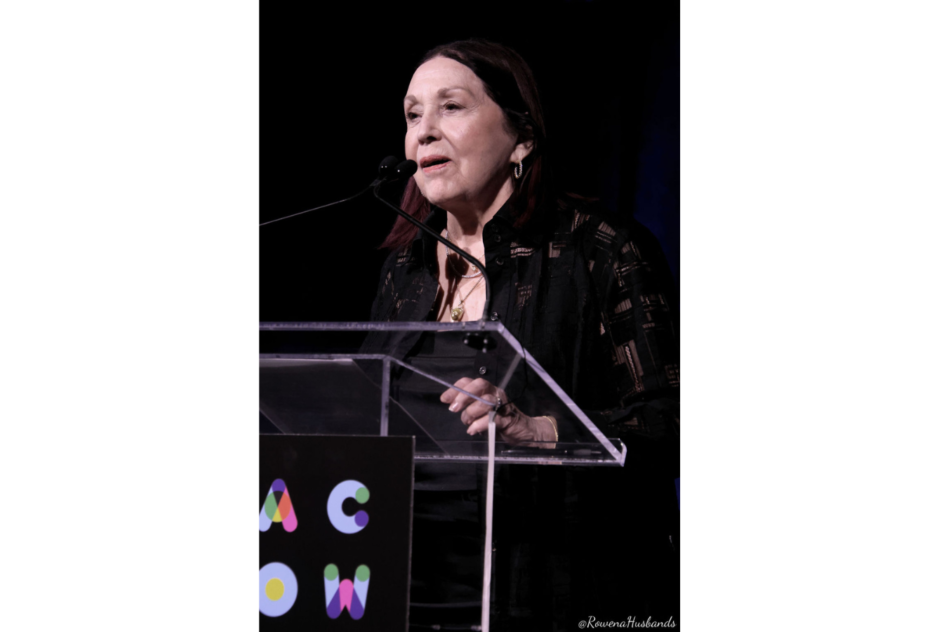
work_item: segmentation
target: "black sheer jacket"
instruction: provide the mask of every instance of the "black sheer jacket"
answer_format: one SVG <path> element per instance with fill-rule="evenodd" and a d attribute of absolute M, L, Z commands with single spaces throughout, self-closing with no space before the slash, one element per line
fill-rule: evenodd
<path fill-rule="evenodd" d="M 635 438 L 658 440 L 678 436 L 678 329 L 673 309 L 673 282 L 655 237 L 636 221 L 618 227 L 599 209 L 587 209 L 579 200 L 561 203 L 556 215 L 537 219 L 520 228 L 514 227 L 508 203 L 484 226 L 485 265 L 492 284 L 491 320 L 499 319 L 608 436 L 618 436 L 628 443 Z M 438 293 L 436 241 L 420 233 L 411 245 L 392 253 L 383 266 L 371 316 L 372 321 L 433 321 L 435 300 Z M 426 222 L 435 230 L 443 230 L 447 213 L 436 208 Z"/>

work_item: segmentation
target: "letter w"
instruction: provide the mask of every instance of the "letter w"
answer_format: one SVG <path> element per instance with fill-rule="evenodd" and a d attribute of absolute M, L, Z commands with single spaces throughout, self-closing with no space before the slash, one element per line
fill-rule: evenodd
<path fill-rule="evenodd" d="M 328 564 L 324 570 L 324 579 L 327 614 L 332 619 L 337 619 L 345 608 L 353 620 L 361 619 L 364 614 L 370 579 L 370 569 L 365 565 L 359 565 L 356 570 L 354 582 L 347 579 L 340 581 L 338 567 L 334 564 Z"/>

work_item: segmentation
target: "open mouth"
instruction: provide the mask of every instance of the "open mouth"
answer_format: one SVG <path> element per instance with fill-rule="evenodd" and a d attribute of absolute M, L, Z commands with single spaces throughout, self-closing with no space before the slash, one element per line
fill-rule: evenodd
<path fill-rule="evenodd" d="M 435 171 L 442 168 L 451 161 L 449 158 L 442 156 L 431 156 L 421 160 L 421 167 L 424 172 L 428 172 Z"/>

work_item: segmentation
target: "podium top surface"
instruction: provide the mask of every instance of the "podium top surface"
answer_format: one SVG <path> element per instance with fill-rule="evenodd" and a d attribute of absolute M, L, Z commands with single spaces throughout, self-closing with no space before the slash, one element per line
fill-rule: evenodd
<path fill-rule="evenodd" d="M 416 460 L 466 462 L 486 461 L 486 433 L 469 437 L 458 416 L 440 401 L 440 395 L 462 378 L 483 379 L 503 390 L 510 401 L 529 416 L 550 416 L 557 421 L 558 441 L 511 443 L 498 440 L 496 460 L 501 462 L 573 465 L 623 465 L 627 452 L 620 439 L 608 438 L 498 320 L 452 323 L 426 322 L 352 322 L 348 323 L 298 322 L 260 323 L 262 338 L 260 361 L 261 412 L 286 434 L 409 435 L 416 437 Z M 491 408 L 493 403 L 464 390 L 466 394 Z"/>

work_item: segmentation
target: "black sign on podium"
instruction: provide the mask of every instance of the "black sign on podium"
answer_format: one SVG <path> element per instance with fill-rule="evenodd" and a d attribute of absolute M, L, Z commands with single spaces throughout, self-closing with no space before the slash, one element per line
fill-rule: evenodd
<path fill-rule="evenodd" d="M 305 630 L 405 631 L 407 625 L 411 526 L 414 441 L 409 437 L 381 437 L 278 435 L 260 436 L 259 530 L 260 534 L 259 599 L 260 630 Z"/>

